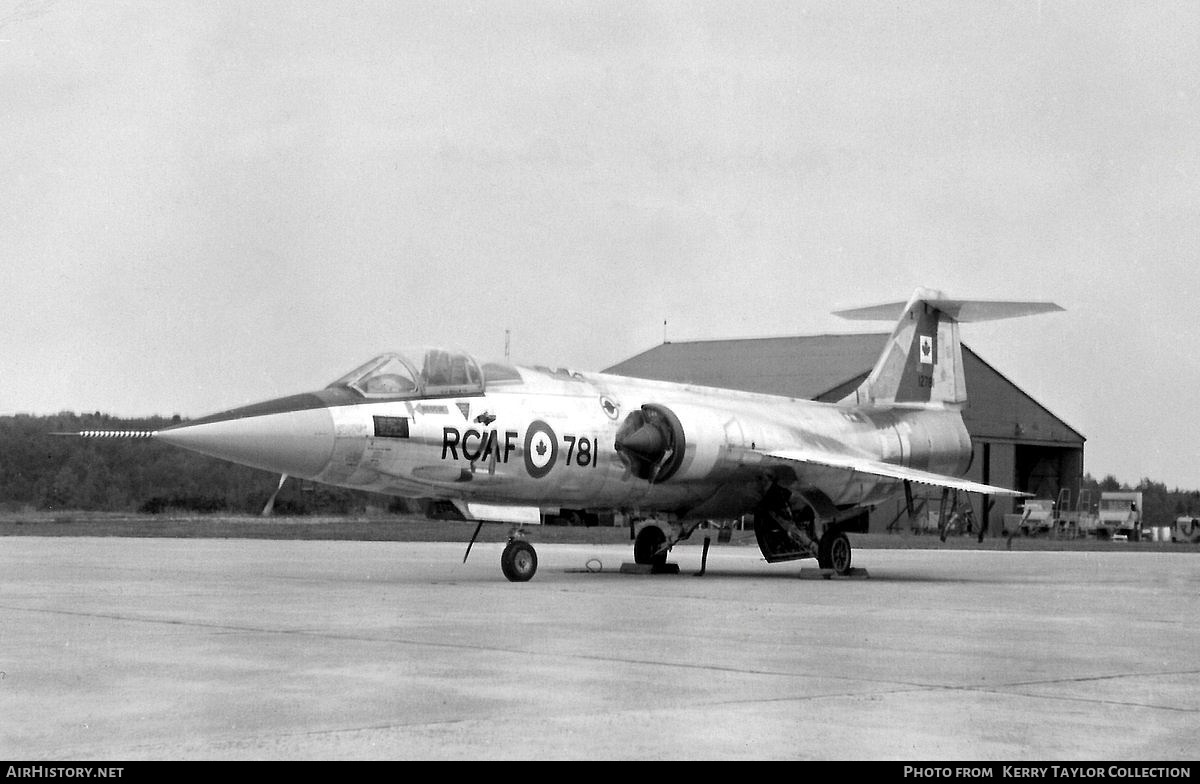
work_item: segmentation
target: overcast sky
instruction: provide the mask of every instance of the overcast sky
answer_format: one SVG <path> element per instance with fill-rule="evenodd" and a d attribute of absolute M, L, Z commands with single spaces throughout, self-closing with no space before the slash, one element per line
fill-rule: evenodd
<path fill-rule="evenodd" d="M 501 359 L 509 330 L 512 361 L 601 370 L 663 341 L 675 341 L 887 330 L 888 326 L 841 321 L 830 310 L 906 299 L 920 285 L 962 298 L 1055 300 L 1065 313 L 963 327 L 963 342 L 1086 438 L 1085 471 L 1135 484 L 1142 477 L 1200 490 L 1200 4 L 1193 2 L 618 2 L 170 2 L 0 2 L 0 414 L 75 411 L 193 416 L 322 386 L 379 351 L 431 342 Z"/>

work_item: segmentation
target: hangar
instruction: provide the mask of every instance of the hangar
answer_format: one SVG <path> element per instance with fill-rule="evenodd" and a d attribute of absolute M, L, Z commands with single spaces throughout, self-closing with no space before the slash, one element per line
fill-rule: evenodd
<path fill-rule="evenodd" d="M 868 375 L 890 335 L 886 333 L 671 342 L 664 343 L 608 368 L 604 372 L 640 378 L 687 383 L 833 402 L 852 392 Z M 1076 498 L 1083 476 L 1084 437 L 1005 377 L 964 343 L 961 348 L 969 400 L 962 414 L 973 444 L 973 454 L 966 478 L 1032 493 L 1035 498 L 1056 499 L 1064 488 Z M 988 535 L 1002 536 L 1005 515 L 1016 512 L 1021 499 L 972 496 L 961 498 L 959 504 L 970 503 L 975 520 L 985 524 Z M 895 530 L 914 524 L 907 514 L 903 498 L 874 508 L 868 528 L 872 532 Z M 924 519 L 920 510 L 938 509 L 941 490 L 914 487 L 919 519 Z"/>

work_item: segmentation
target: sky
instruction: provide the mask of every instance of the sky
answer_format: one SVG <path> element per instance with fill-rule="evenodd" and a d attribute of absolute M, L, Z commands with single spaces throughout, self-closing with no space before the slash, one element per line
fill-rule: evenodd
<path fill-rule="evenodd" d="M 100 411 L 120 416 L 196 416 L 323 386 L 377 353 L 415 344 L 441 344 L 490 358 L 524 362 L 599 371 L 663 342 L 888 330 L 888 325 L 843 321 L 832 310 L 906 300 L 921 285 L 959 298 L 1052 300 L 1063 313 L 962 326 L 962 338 L 976 353 L 1086 438 L 1085 472 L 1200 490 L 1200 3 L 1160 1 L 736 2 L 512 1 L 285 2 L 0 0 L 0 414 Z"/>

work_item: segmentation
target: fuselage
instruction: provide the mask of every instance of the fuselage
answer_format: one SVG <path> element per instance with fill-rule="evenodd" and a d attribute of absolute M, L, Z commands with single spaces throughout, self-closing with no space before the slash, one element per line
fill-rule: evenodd
<path fill-rule="evenodd" d="M 591 373 L 491 365 L 441 386 L 425 383 L 416 362 L 406 361 L 413 379 L 374 384 L 385 375 L 379 368 L 358 379 L 343 380 L 317 392 L 226 412 L 158 432 L 162 440 L 224 459 L 327 484 L 413 498 L 431 498 L 557 509 L 625 509 L 666 512 L 680 516 L 733 517 L 752 508 L 759 498 L 753 480 L 767 470 L 778 473 L 778 463 L 764 460 L 764 453 L 803 444 L 870 456 L 890 463 L 955 475 L 966 469 L 972 447 L 957 410 L 855 407 L 768 395 Z M 783 478 L 817 491 L 837 506 L 868 505 L 887 499 L 901 486 L 898 480 L 847 471 L 818 469 Z M 658 422 L 651 444 L 629 433 L 647 416 Z"/>

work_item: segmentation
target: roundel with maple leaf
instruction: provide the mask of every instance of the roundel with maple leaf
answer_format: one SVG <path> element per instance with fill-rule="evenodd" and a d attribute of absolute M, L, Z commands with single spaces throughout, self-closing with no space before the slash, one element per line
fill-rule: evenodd
<path fill-rule="evenodd" d="M 548 424 L 540 420 L 533 421 L 527 430 L 524 442 L 524 463 L 529 475 L 534 478 L 541 478 L 548 474 L 556 462 L 558 453 L 558 442 L 556 434 Z"/>

